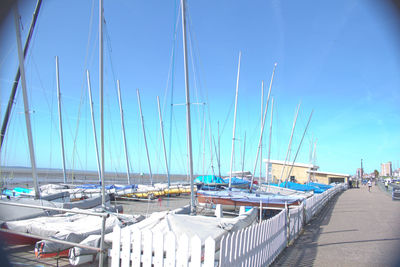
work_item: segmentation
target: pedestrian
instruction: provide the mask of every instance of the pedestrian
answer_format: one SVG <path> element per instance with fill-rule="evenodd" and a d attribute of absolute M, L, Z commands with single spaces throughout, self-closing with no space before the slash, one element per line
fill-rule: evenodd
<path fill-rule="evenodd" d="M 372 182 L 370 179 L 368 182 L 368 188 L 369 192 L 371 192 Z"/>
<path fill-rule="evenodd" d="M 385 179 L 385 188 L 387 192 L 388 190 L 388 184 L 389 184 L 387 179 L 386 181 Z"/>

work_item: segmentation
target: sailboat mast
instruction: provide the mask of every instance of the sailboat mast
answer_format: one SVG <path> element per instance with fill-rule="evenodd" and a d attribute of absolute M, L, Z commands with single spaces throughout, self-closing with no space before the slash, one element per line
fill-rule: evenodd
<path fill-rule="evenodd" d="M 245 157 L 246 141 L 246 133 L 245 131 L 244 138 L 243 152 L 242 161 L 242 174 L 241 178 L 243 179 L 244 173 Z"/>
<path fill-rule="evenodd" d="M 220 135 L 219 124 L 219 120 L 218 122 L 218 153 L 217 151 L 218 157 L 218 165 L 219 177 L 221 177 L 221 173 L 220 162 Z"/>
<path fill-rule="evenodd" d="M 302 144 L 304 138 L 308 128 L 310 122 L 313 114 L 313 109 L 310 115 L 306 126 L 301 139 L 299 146 L 297 150 L 294 158 L 292 164 L 291 168 L 288 175 L 286 179 L 286 184 L 288 180 L 292 171 L 294 165 L 296 160 Z"/>
<path fill-rule="evenodd" d="M 289 142 L 288 148 L 285 159 L 284 164 L 282 168 L 281 174 L 279 178 L 280 182 L 281 182 L 284 172 L 284 171 L 286 164 L 290 157 L 288 156 L 290 152 L 292 140 L 294 132 L 297 119 L 299 110 L 301 105 L 301 103 L 299 103 L 296 113 L 292 128 L 291 136 Z"/>
<path fill-rule="evenodd" d="M 260 128 L 260 132 L 263 132 L 263 112 L 264 106 L 263 108 L 264 96 L 264 81 L 262 81 L 261 92 L 261 113 L 260 117 L 261 119 Z M 259 179 L 259 183 L 261 186 L 262 169 L 262 139 L 261 137 L 260 150 L 260 170 Z"/>
<path fill-rule="evenodd" d="M 195 212 L 194 194 L 193 173 L 192 150 L 191 122 L 190 109 L 190 101 L 189 86 L 188 67 L 187 52 L 187 48 L 186 29 L 185 0 L 181 0 L 182 18 L 182 25 L 183 43 L 184 69 L 185 81 L 186 103 L 186 107 L 187 129 L 187 137 L 188 153 L 188 157 L 190 180 L 191 195 L 190 212 L 193 215 Z"/>
<path fill-rule="evenodd" d="M 29 106 L 27 92 L 27 88 L 25 76 L 24 61 L 24 56 L 22 51 L 21 38 L 20 31 L 19 16 L 17 8 L 17 2 L 14 8 L 14 20 L 16 29 L 17 47 L 18 53 L 19 65 L 21 76 L 21 82 L 23 94 L 24 110 L 26 124 L 26 128 L 28 137 L 29 150 L 30 154 L 30 158 L 32 169 L 32 174 L 35 193 L 35 198 L 40 198 L 40 194 L 37 181 L 37 177 L 35 157 L 34 151 L 32 134 L 31 129 L 31 124 L 29 112 Z"/>
<path fill-rule="evenodd" d="M 235 101 L 234 120 L 233 129 L 232 146 L 231 153 L 230 172 L 229 185 L 229 189 L 231 186 L 231 181 L 233 169 L 234 151 L 235 134 L 236 124 L 237 109 L 238 95 L 238 91 L 240 72 L 241 53 L 241 51 L 240 50 L 239 55 L 238 69 L 237 78 L 236 88 Z"/>
<path fill-rule="evenodd" d="M 87 79 L 88 87 L 89 99 L 91 114 L 92 125 L 94 138 L 94 142 L 95 146 L 97 163 L 98 172 L 99 180 L 99 184 L 101 184 L 101 168 L 99 156 L 96 129 L 94 115 L 93 104 L 91 86 L 90 79 L 90 75 L 88 69 L 87 72 Z"/>
<path fill-rule="evenodd" d="M 105 186 L 105 169 L 104 146 L 104 114 L 103 81 L 103 25 L 104 15 L 103 4 L 103 0 L 99 0 L 99 78 L 100 112 L 100 138 L 101 160 L 101 169 L 100 173 L 102 202 L 102 207 L 103 211 L 106 211 Z M 103 264 L 105 257 L 104 249 L 105 241 L 104 243 L 105 227 L 106 220 L 103 216 L 102 222 L 100 247 L 101 251 L 99 257 L 99 266 L 103 266 Z"/>
<path fill-rule="evenodd" d="M 209 130 L 209 134 L 210 150 L 210 160 L 211 164 L 212 174 L 215 175 L 215 173 L 213 161 L 213 156 L 212 141 L 212 137 L 211 124 L 210 122 Z"/>
<path fill-rule="evenodd" d="M 123 136 L 124 148 L 126 161 L 127 171 L 127 181 L 129 185 L 130 183 L 130 171 L 129 166 L 128 153 L 126 139 L 124 121 L 124 116 L 122 104 L 121 93 L 120 86 L 120 82 L 118 79 L 117 81 L 118 95 L 120 111 L 121 119 L 121 127 Z"/>
<path fill-rule="evenodd" d="M 58 56 L 56 56 L 56 69 L 57 89 L 58 103 L 59 123 L 60 137 L 61 149 L 63 168 L 63 180 L 65 184 L 66 182 L 66 175 L 65 158 L 64 147 L 63 132 L 62 121 L 61 102 L 60 84 L 59 77 L 59 67 Z"/>
<path fill-rule="evenodd" d="M 103 18 L 104 14 L 103 7 L 103 0 L 99 0 L 99 13 L 100 11 L 99 20 L 99 74 L 100 108 L 100 150 L 101 168 L 101 172 L 102 198 L 102 205 L 104 208 L 105 202 L 105 185 L 104 181 L 105 169 L 104 146 L 104 100 L 103 93 L 104 95 L 103 89 L 104 91 L 103 84 Z"/>
<path fill-rule="evenodd" d="M 269 141 L 269 146 L 268 153 L 267 166 L 266 173 L 267 171 L 266 178 L 266 182 L 268 183 L 270 182 L 269 171 L 270 158 L 271 152 L 271 142 L 272 132 L 273 114 L 274 102 L 274 98 L 272 98 L 271 105 L 271 115 L 270 124 Z"/>
<path fill-rule="evenodd" d="M 8 123 L 10 116 L 11 111 L 15 100 L 16 91 L 18 86 L 21 75 L 20 69 L 19 66 L 14 80 L 14 81 L 6 110 L 3 121 L 0 136 L 0 152 L 2 147 L 2 146 L 7 129 Z M 32 37 L 34 28 L 36 23 L 39 12 L 41 6 L 42 0 L 38 0 L 37 3 L 33 16 L 31 24 L 27 38 L 25 42 L 23 53 L 25 59 L 25 57 L 27 53 L 30 41 Z"/>
<path fill-rule="evenodd" d="M 206 137 L 206 121 L 205 112 L 205 108 L 203 105 L 203 167 L 202 171 L 203 175 L 207 175 L 205 173 L 205 145 L 206 141 L 205 143 Z"/>
<path fill-rule="evenodd" d="M 150 160 L 148 148 L 147 143 L 145 130 L 144 123 L 144 119 L 142 114 L 141 103 L 139 91 L 139 89 L 137 89 L 137 96 L 139 108 L 141 120 L 143 136 L 144 136 L 145 147 L 146 151 L 148 164 L 150 177 L 150 182 L 152 186 L 153 184 L 153 178 L 152 173 Z"/>
<path fill-rule="evenodd" d="M 269 92 L 268 92 L 266 108 L 265 108 L 263 117 L 261 118 L 262 122 L 262 124 L 259 142 L 257 152 L 256 158 L 251 180 L 250 189 L 251 190 L 254 180 L 254 178 L 258 161 L 258 157 L 260 152 L 262 139 L 263 135 L 264 127 L 266 119 L 266 115 L 268 110 L 269 102 L 272 86 L 273 79 L 274 77 L 275 71 L 277 64 L 275 63 L 271 79 L 269 88 Z M 261 166 L 260 167 L 261 169 Z"/>
<path fill-rule="evenodd" d="M 157 96 L 157 100 L 158 108 L 160 123 L 161 134 L 163 146 L 164 156 L 166 168 L 168 184 L 168 187 L 170 187 L 170 177 L 168 163 L 166 149 L 164 135 L 164 131 L 163 122 L 160 105 L 159 96 Z"/>

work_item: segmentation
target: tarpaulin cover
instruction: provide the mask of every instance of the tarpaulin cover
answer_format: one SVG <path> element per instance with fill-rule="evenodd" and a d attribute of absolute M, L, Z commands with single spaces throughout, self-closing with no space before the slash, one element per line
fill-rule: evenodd
<path fill-rule="evenodd" d="M 332 185 L 321 184 L 319 183 L 311 182 L 307 184 L 313 186 L 314 186 L 324 190 L 324 191 L 333 187 Z"/>
<path fill-rule="evenodd" d="M 321 188 L 309 185 L 296 183 L 292 182 L 283 182 L 278 185 L 278 186 L 287 188 L 299 191 L 315 191 L 313 192 L 317 194 L 322 193 L 326 190 L 322 190 Z"/>
<path fill-rule="evenodd" d="M 234 177 L 232 177 L 231 180 L 231 184 L 232 186 L 237 185 L 250 185 L 250 181 L 245 180 L 240 178 Z M 229 183 L 230 178 L 226 178 L 223 180 L 225 183 Z"/>
<path fill-rule="evenodd" d="M 195 179 L 194 178 L 194 183 L 214 184 L 226 184 L 226 182 L 220 177 L 218 177 L 214 175 L 208 175 L 206 176 L 200 176 Z"/>

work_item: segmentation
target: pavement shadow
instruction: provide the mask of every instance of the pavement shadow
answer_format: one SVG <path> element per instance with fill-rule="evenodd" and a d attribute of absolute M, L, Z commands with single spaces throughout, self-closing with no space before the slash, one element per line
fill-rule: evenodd
<path fill-rule="evenodd" d="M 305 226 L 303 232 L 295 242 L 291 246 L 287 247 L 275 261 L 271 266 L 312 266 L 315 260 L 317 254 L 318 244 L 318 240 L 321 234 L 322 230 L 322 226 L 329 224 L 334 208 L 338 199 L 343 192 L 341 192 L 329 200 L 325 207 Z M 342 230 L 342 232 L 353 231 L 357 231 L 357 229 L 349 229 L 345 230 Z M 328 232 L 323 234 L 330 234 Z"/>

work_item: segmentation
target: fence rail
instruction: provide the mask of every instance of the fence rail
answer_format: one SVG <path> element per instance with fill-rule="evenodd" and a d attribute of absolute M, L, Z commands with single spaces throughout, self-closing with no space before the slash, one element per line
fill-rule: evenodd
<path fill-rule="evenodd" d="M 112 248 L 110 252 L 112 267 L 127 266 L 212 266 L 230 267 L 239 266 L 263 266 L 270 265 L 285 248 L 298 237 L 305 224 L 309 222 L 326 204 L 335 194 L 346 189 L 344 185 L 340 184 L 320 194 L 316 194 L 297 207 L 283 210 L 275 216 L 267 220 L 224 236 L 216 247 L 216 241 L 209 237 L 203 246 L 199 237 L 195 236 L 189 239 L 186 235 L 176 237 L 174 233 L 168 232 L 165 236 L 160 233 L 153 233 L 149 230 L 140 231 L 139 229 L 122 229 L 117 226 L 114 228 Z M 175 246 L 178 239 L 179 247 Z M 215 250 L 219 247 L 219 251 Z"/>

